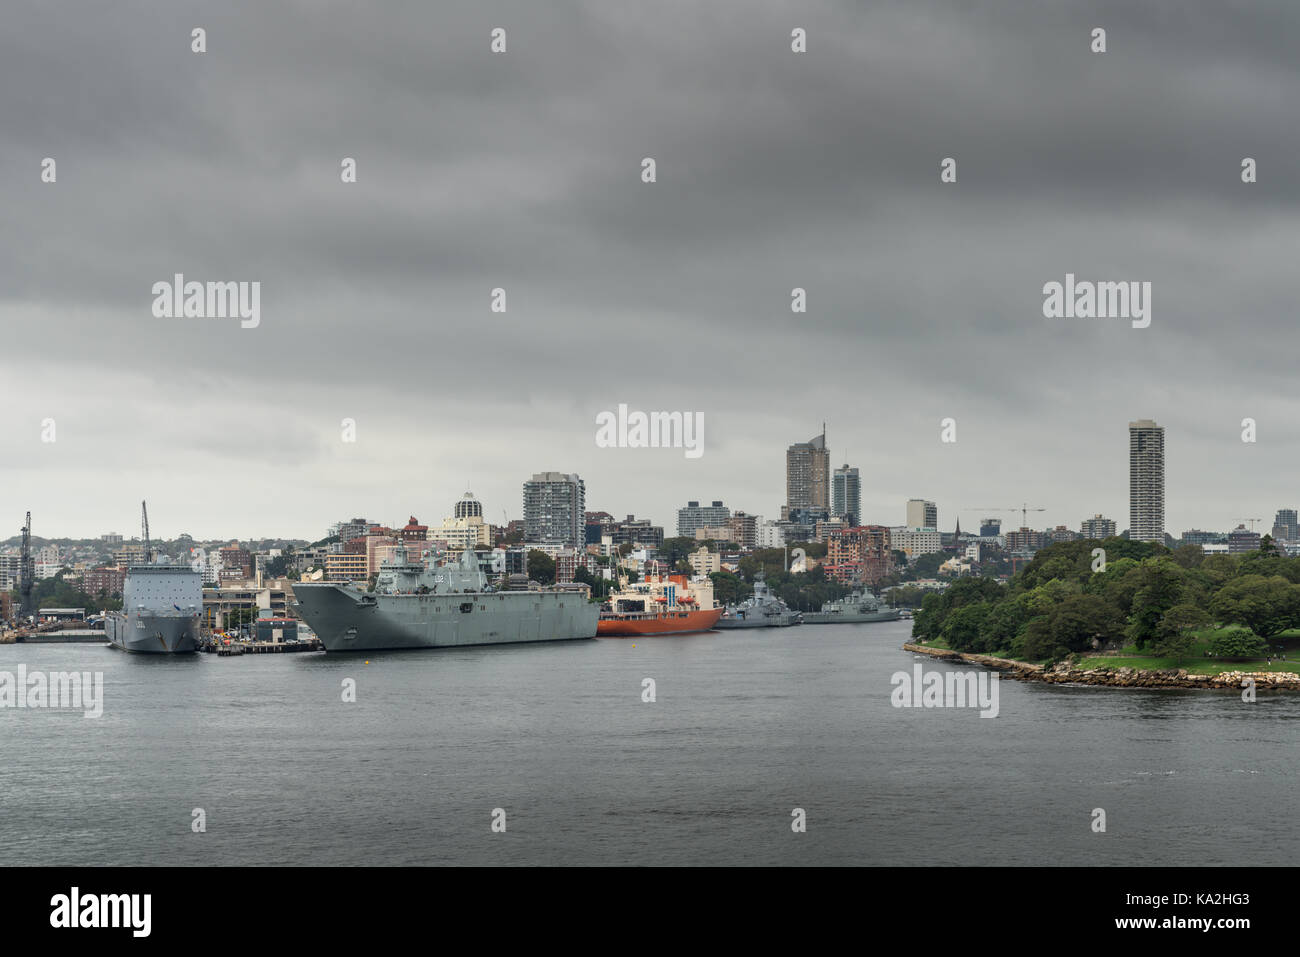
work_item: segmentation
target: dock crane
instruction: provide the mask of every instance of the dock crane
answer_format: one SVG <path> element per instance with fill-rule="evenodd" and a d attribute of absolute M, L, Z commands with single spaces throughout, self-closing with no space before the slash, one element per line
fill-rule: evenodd
<path fill-rule="evenodd" d="M 25 524 L 21 530 L 22 534 L 20 557 L 20 616 L 25 618 L 34 614 L 35 610 L 32 607 L 32 592 L 34 581 L 34 563 L 31 552 L 31 512 L 27 511 Z"/>

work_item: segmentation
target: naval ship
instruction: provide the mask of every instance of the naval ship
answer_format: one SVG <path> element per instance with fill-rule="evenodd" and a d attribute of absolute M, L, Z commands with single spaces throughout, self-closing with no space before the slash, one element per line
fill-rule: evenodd
<path fill-rule="evenodd" d="M 584 639 L 595 638 L 599 608 L 576 591 L 502 591 L 491 588 L 473 549 L 465 549 L 458 562 L 427 567 L 400 547 L 393 562 L 382 565 L 373 592 L 364 591 L 352 583 L 300 582 L 293 585 L 296 611 L 318 636 L 327 652 L 411 649 Z"/>
<path fill-rule="evenodd" d="M 105 633 L 110 644 L 127 651 L 156 654 L 188 653 L 196 651 L 199 634 L 199 621 L 203 599 L 201 574 L 186 564 L 155 564 L 148 533 L 147 513 L 142 502 L 144 537 L 144 559 L 142 563 L 129 566 L 124 580 L 122 612 L 108 612 L 105 617 Z"/>
<path fill-rule="evenodd" d="M 808 624 L 837 623 L 861 623 L 899 620 L 902 616 L 901 610 L 880 604 L 876 596 L 858 589 L 842 599 L 826 602 L 820 612 L 807 612 L 803 614 L 803 623 Z"/>
<path fill-rule="evenodd" d="M 772 594 L 760 572 L 755 579 L 753 596 L 737 606 L 728 606 L 726 611 L 713 627 L 717 629 L 734 629 L 764 627 L 784 627 L 798 624 L 802 621 L 801 614 L 789 608 L 783 601 Z"/>

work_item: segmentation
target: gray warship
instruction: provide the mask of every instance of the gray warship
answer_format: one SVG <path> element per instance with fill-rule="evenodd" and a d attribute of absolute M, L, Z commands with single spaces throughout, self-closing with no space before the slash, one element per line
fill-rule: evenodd
<path fill-rule="evenodd" d="M 585 639 L 595 638 L 600 607 L 587 601 L 581 591 L 497 590 L 490 586 L 473 550 L 466 548 L 457 562 L 427 567 L 399 547 L 395 561 L 381 566 L 373 593 L 359 589 L 355 583 L 299 582 L 293 586 L 296 611 L 318 636 L 327 652 L 412 649 Z"/>
<path fill-rule="evenodd" d="M 714 626 L 715 629 L 735 629 L 765 627 L 784 627 L 800 624 L 801 615 L 787 606 L 783 601 L 772 594 L 760 572 L 754 581 L 754 595 L 739 605 L 729 606 Z"/>
<path fill-rule="evenodd" d="M 143 512 L 145 561 L 128 567 L 124 582 L 122 612 L 108 612 L 105 617 L 105 635 L 111 645 L 132 652 L 156 654 L 190 653 L 197 650 L 199 622 L 203 599 L 201 574 L 187 565 L 154 563 L 148 533 L 147 512 Z"/>
<path fill-rule="evenodd" d="M 845 623 L 861 623 L 899 620 L 902 616 L 900 610 L 884 605 L 871 593 L 856 589 L 849 595 L 841 599 L 824 603 L 820 612 L 805 612 L 802 620 L 806 624 Z"/>

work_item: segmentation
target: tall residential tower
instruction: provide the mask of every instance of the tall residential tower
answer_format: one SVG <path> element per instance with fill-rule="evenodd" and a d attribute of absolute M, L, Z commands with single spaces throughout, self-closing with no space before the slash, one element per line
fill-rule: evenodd
<path fill-rule="evenodd" d="M 1130 522 L 1129 535 L 1131 540 L 1164 542 L 1164 500 L 1165 458 L 1164 429 L 1150 419 L 1129 422 L 1130 452 Z"/>

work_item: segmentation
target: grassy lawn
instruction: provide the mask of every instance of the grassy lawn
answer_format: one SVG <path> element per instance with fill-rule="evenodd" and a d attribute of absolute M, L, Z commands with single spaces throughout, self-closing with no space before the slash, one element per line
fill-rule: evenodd
<path fill-rule="evenodd" d="M 1196 638 L 1187 656 L 1182 659 L 1156 657 L 1145 654 L 1134 646 L 1127 646 L 1117 655 L 1095 655 L 1080 658 L 1077 666 L 1084 669 L 1099 668 L 1130 668 L 1152 670 L 1186 669 L 1189 673 L 1210 675 L 1234 671 L 1261 672 L 1285 672 L 1300 673 L 1300 630 L 1287 631 L 1269 641 L 1273 648 L 1282 647 L 1282 660 L 1275 653 L 1270 664 L 1266 659 L 1230 660 L 1209 658 L 1205 656 L 1211 640 L 1218 635 L 1248 630 L 1235 625 L 1224 628 L 1203 630 L 1196 633 Z"/>

